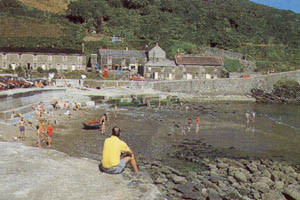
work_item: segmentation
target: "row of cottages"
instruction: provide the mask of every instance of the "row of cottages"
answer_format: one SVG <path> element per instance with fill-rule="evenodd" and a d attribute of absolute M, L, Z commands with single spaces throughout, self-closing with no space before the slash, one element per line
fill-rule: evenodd
<path fill-rule="evenodd" d="M 16 48 L 0 48 L 0 67 L 6 69 L 10 67 L 14 69 L 19 66 L 27 70 L 35 70 L 39 67 L 45 70 L 53 69 L 54 68 L 60 71 L 67 70 L 71 71 L 72 70 L 86 70 L 86 58 L 85 54 L 80 51 L 68 49 L 59 49 L 49 48 L 45 49 L 41 48 L 34 49 Z"/>
<path fill-rule="evenodd" d="M 154 47 L 150 48 L 150 51 L 148 51 L 148 62 L 145 64 L 143 76 L 146 78 L 151 78 L 157 80 L 180 80 L 201 79 L 205 78 L 207 79 L 218 78 L 222 78 L 222 71 L 225 69 L 223 59 L 222 57 L 203 56 L 180 54 L 179 51 L 175 57 L 175 61 L 169 60 L 166 57 L 165 51 L 157 45 Z"/>
<path fill-rule="evenodd" d="M 147 78 L 158 80 L 181 80 L 200 79 L 204 78 L 208 79 L 215 78 L 220 78 L 224 69 L 224 63 L 222 57 L 215 57 L 192 55 L 187 55 L 178 53 L 175 57 L 175 61 L 166 58 L 166 53 L 157 43 L 156 45 L 148 47 L 143 51 L 131 50 L 122 50 L 100 49 L 97 56 L 98 58 L 98 63 L 102 69 L 107 68 L 110 70 L 129 70 L 137 73 Z"/>

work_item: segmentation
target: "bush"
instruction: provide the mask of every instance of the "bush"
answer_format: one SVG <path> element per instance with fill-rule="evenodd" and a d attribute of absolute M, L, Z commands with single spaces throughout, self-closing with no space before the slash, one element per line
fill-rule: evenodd
<path fill-rule="evenodd" d="M 37 69 L 37 73 L 38 71 L 41 75 L 44 71 L 42 67 L 38 67 Z"/>
<path fill-rule="evenodd" d="M 14 70 L 19 73 L 23 72 L 23 68 L 20 66 L 19 66 Z"/>
<path fill-rule="evenodd" d="M 53 73 L 57 74 L 58 72 L 56 68 L 53 68 L 48 70 L 49 73 Z"/>
<path fill-rule="evenodd" d="M 239 60 L 235 59 L 231 59 L 225 58 L 224 61 L 224 65 L 225 69 L 229 72 L 242 72 L 243 70 L 243 69 L 242 65 L 241 65 Z"/>

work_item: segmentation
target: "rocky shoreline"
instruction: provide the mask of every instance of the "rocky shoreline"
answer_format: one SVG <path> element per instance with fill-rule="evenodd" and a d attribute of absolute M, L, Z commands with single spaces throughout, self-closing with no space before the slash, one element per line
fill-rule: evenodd
<path fill-rule="evenodd" d="M 148 172 L 149 171 L 154 182 L 159 188 L 167 199 L 182 199 L 205 200 L 229 200 L 238 199 L 249 200 L 253 199 L 274 200 L 300 200 L 300 166 L 293 166 L 276 160 L 266 159 L 255 160 L 239 158 L 226 158 L 224 153 L 219 152 L 211 147 L 204 144 L 205 148 L 201 148 L 203 153 L 207 149 L 206 155 L 201 153 L 187 156 L 183 155 L 188 152 L 183 150 L 182 155 L 177 156 L 183 159 L 187 162 L 197 163 L 198 169 L 195 171 L 182 172 L 172 167 L 164 165 L 161 161 L 150 162 L 143 162 Z M 189 145 L 196 142 L 186 140 L 183 145 Z M 214 158 L 209 158 L 212 152 Z"/>

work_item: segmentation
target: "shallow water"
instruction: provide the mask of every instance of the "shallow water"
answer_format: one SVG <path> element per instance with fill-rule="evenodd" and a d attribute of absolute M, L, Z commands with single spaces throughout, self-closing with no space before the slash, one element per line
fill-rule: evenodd
<path fill-rule="evenodd" d="M 169 131 L 169 138 L 164 138 L 156 142 L 163 144 L 167 141 L 171 143 L 177 142 L 187 137 L 191 138 L 199 139 L 218 148 L 224 149 L 235 149 L 230 153 L 237 153 L 245 156 L 260 157 L 265 157 L 290 161 L 296 163 L 300 163 L 300 105 L 281 105 L 267 104 L 245 103 L 229 103 L 207 104 L 194 103 L 187 105 L 191 109 L 187 112 L 178 110 L 176 108 L 157 110 L 137 109 L 133 112 L 128 113 L 129 115 L 150 120 L 155 120 L 161 126 L 159 135 L 164 135 L 163 131 Z M 199 132 L 195 133 L 195 127 L 189 131 L 185 129 L 188 118 L 193 118 L 194 124 L 197 116 L 201 116 L 201 123 Z M 246 128 L 246 118 L 245 111 L 256 112 L 256 119 L 254 123 L 250 123 L 249 128 Z M 180 128 L 175 128 L 171 122 L 180 124 Z"/>
<path fill-rule="evenodd" d="M 190 108 L 187 113 L 177 105 L 173 105 L 169 107 L 165 106 L 160 110 L 154 106 L 150 109 L 145 107 L 119 107 L 120 113 L 115 120 L 111 115 L 111 120 L 108 125 L 107 132 L 104 136 L 97 130 L 92 130 L 86 131 L 81 129 L 81 122 L 93 119 L 100 116 L 105 112 L 101 109 L 87 112 L 84 116 L 80 116 L 68 121 L 68 125 L 62 129 L 71 133 L 55 137 L 54 148 L 74 156 L 86 157 L 99 160 L 102 150 L 104 140 L 111 135 L 110 131 L 113 126 L 118 125 L 122 129 L 121 137 L 134 151 L 138 160 L 147 160 L 160 159 L 167 164 L 175 167 L 180 165 L 190 167 L 191 163 L 182 162 L 170 158 L 168 154 L 176 151 L 177 145 L 187 138 L 193 140 L 199 140 L 233 156 L 239 156 L 251 159 L 262 158 L 271 158 L 296 163 L 300 163 L 300 137 L 299 124 L 300 114 L 298 105 L 267 105 L 251 103 L 217 103 L 219 104 L 185 103 Z M 256 122 L 249 128 L 245 129 L 245 113 L 247 110 L 256 112 Z M 200 131 L 196 132 L 195 125 L 189 132 L 186 128 L 188 118 L 192 118 L 194 124 L 197 116 L 201 117 Z"/>

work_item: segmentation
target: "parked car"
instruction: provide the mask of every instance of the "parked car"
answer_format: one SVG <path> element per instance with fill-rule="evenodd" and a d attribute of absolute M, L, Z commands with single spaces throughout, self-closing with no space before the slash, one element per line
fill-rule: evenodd
<path fill-rule="evenodd" d="M 23 83 L 25 83 L 23 84 L 27 87 L 31 87 L 34 86 L 34 83 L 29 81 L 22 77 L 18 77 L 17 79 Z"/>
<path fill-rule="evenodd" d="M 0 77 L 0 82 L 6 84 L 8 89 L 12 89 L 17 87 L 16 84 L 10 81 L 9 80 L 8 78 L 4 77 Z"/>

